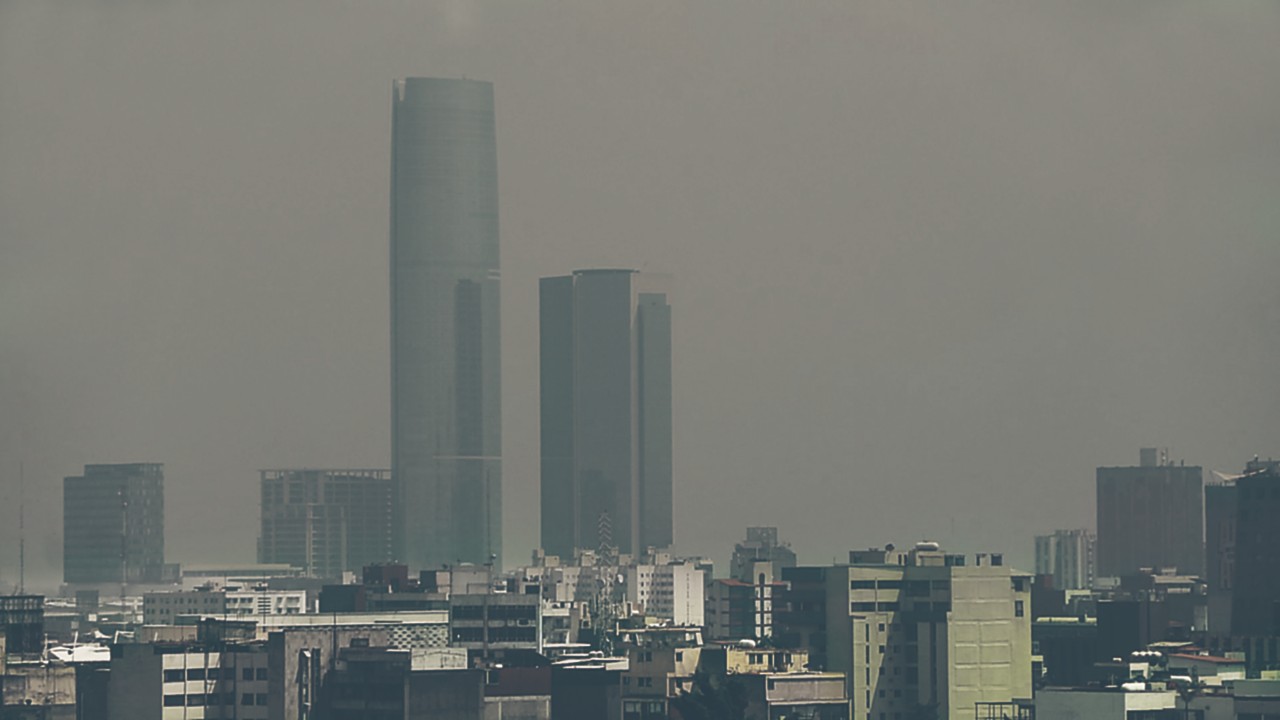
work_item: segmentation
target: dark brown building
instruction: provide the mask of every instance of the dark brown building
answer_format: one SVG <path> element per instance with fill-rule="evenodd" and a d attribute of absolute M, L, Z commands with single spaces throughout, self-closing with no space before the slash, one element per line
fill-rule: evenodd
<path fill-rule="evenodd" d="M 1204 571 L 1203 473 L 1199 466 L 1174 465 L 1158 455 L 1155 449 L 1142 449 L 1140 465 L 1135 467 L 1099 467 L 1096 472 L 1097 552 L 1098 576 L 1118 577 L 1134 573 L 1144 568 L 1155 570 L 1176 567 L 1180 574 L 1200 576 Z"/>

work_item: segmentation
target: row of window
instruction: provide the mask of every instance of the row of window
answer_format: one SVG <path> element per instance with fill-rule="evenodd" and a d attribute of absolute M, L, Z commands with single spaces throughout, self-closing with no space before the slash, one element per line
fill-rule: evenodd
<path fill-rule="evenodd" d="M 508 627 L 489 628 L 488 637 L 488 642 L 536 642 L 537 638 L 536 628 Z M 480 627 L 453 628 L 452 637 L 455 642 L 469 642 L 473 643 L 485 641 L 484 629 Z"/>
<path fill-rule="evenodd" d="M 225 693 L 193 694 L 168 694 L 164 696 L 162 704 L 166 707 L 201 707 L 211 705 L 236 705 L 235 693 L 227 692 Z M 243 693 L 240 699 L 240 704 L 247 706 L 267 706 L 269 696 L 265 693 Z"/>
<path fill-rule="evenodd" d="M 235 680 L 235 668 L 231 667 L 224 668 L 213 667 L 207 668 L 167 669 L 163 671 L 163 682 L 180 682 L 186 680 Z M 248 681 L 256 680 L 263 681 L 268 680 L 268 669 L 264 667 L 246 667 L 241 669 L 241 680 Z"/>
<path fill-rule="evenodd" d="M 851 612 L 897 612 L 900 605 L 896 602 L 854 602 L 850 604 Z"/>
<path fill-rule="evenodd" d="M 531 605 L 490 605 L 488 609 L 488 619 L 493 620 L 517 620 L 521 619 L 532 620 L 536 619 L 538 607 Z M 482 620 L 485 616 L 485 605 L 456 605 L 451 608 L 451 617 L 456 620 Z"/>

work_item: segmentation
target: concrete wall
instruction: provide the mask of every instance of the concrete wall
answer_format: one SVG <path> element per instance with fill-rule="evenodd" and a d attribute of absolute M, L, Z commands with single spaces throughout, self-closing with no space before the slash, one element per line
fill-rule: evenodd
<path fill-rule="evenodd" d="M 411 673 L 409 681 L 407 711 L 407 717 L 411 720 L 476 720 L 485 714 L 484 673 L 478 670 L 460 670 L 456 671 L 438 671 Z"/>
<path fill-rule="evenodd" d="M 484 720 L 550 720 L 551 714 L 551 702 L 550 695 L 529 696 L 486 697 L 484 701 Z"/>
<path fill-rule="evenodd" d="M 162 711 L 162 656 L 154 652 L 152 647 L 144 645 L 121 645 L 113 649 L 108 694 L 108 720 L 160 720 Z"/>
<path fill-rule="evenodd" d="M 1172 709 L 1176 707 L 1176 693 L 1171 691 L 1127 692 L 1116 690 L 1096 690 L 1054 689 L 1040 690 L 1035 699 L 1036 715 L 1037 720 L 1126 720 L 1128 711 Z"/>

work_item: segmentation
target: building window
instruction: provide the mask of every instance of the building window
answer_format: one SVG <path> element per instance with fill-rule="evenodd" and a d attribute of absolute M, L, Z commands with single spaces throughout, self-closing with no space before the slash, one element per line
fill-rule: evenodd
<path fill-rule="evenodd" d="M 254 693 L 243 693 L 241 699 L 241 705 L 250 706 L 254 704 Z"/>
<path fill-rule="evenodd" d="M 185 705 L 185 696 L 180 694 L 174 695 L 164 695 L 163 704 L 166 707 L 179 707 Z"/>
<path fill-rule="evenodd" d="M 186 696 L 187 704 L 188 707 L 198 707 L 206 705 L 206 698 L 204 694 L 191 694 Z"/>
<path fill-rule="evenodd" d="M 268 703 L 268 695 L 265 693 L 257 693 L 256 696 L 256 705 L 261 706 L 266 706 Z"/>
<path fill-rule="evenodd" d="M 187 680 L 204 680 L 206 676 L 205 671 L 202 667 L 197 669 L 188 669 L 186 676 Z"/>
<path fill-rule="evenodd" d="M 245 681 L 252 681 L 254 678 L 254 673 L 253 668 L 249 667 L 242 668 L 242 675 L 241 679 Z"/>
<path fill-rule="evenodd" d="M 255 670 L 256 680 L 263 681 L 268 680 L 268 669 L 264 667 L 260 667 Z"/>
<path fill-rule="evenodd" d="M 163 671 L 163 678 L 164 682 L 182 682 L 186 676 L 182 669 L 168 669 Z"/>
<path fill-rule="evenodd" d="M 1024 601 L 1020 600 L 1016 600 L 1014 604 L 1015 617 L 1024 617 Z"/>

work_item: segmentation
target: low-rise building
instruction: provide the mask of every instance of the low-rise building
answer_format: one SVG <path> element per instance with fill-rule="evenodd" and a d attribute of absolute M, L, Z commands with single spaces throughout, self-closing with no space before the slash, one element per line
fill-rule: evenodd
<path fill-rule="evenodd" d="M 1038 691 L 1035 698 L 1035 719 L 1040 720 L 1184 720 L 1184 714 L 1177 701 L 1177 694 L 1174 690 L 1156 689 L 1146 689 L 1138 684 L 1133 687 L 1067 688 L 1048 688 Z"/>
<path fill-rule="evenodd" d="M 110 720 L 166 720 L 234 717 L 246 720 L 267 720 L 269 716 L 269 657 L 266 646 L 260 642 L 234 646 L 212 646 L 197 644 L 122 644 L 113 646 L 107 706 Z"/>
<path fill-rule="evenodd" d="M 251 588 L 236 586 L 217 587 L 207 586 L 189 591 L 148 592 L 143 595 L 142 609 L 144 625 L 159 625 L 176 624 L 179 617 L 186 615 L 211 616 L 293 615 L 304 614 L 309 611 L 307 593 L 302 591 L 270 590 L 265 585 Z"/>
<path fill-rule="evenodd" d="M 541 602 L 537 595 L 518 595 L 499 593 L 455 594 L 450 596 L 450 645 L 471 650 L 474 654 L 487 659 L 500 656 L 507 651 L 540 651 L 542 643 Z"/>
<path fill-rule="evenodd" d="M 846 677 L 841 673 L 802 672 L 798 673 L 769 673 L 736 675 L 731 680 L 741 688 L 745 698 L 744 720 L 774 720 L 778 718 L 804 718 L 808 720 L 851 720 L 851 705 L 846 690 Z"/>

